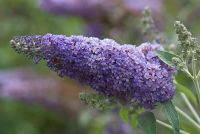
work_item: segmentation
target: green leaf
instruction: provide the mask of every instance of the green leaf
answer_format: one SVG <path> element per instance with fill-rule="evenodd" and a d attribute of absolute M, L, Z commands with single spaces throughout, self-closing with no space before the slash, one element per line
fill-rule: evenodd
<path fill-rule="evenodd" d="M 173 130 L 174 134 L 180 134 L 179 120 L 178 115 L 175 109 L 175 107 L 171 101 L 168 101 L 162 104 L 162 106 L 164 111 L 167 116 L 167 117 L 173 128 Z"/>
<path fill-rule="evenodd" d="M 177 55 L 170 53 L 166 51 L 157 51 L 156 53 L 157 55 L 163 62 L 172 67 L 174 67 L 174 63 L 172 62 L 172 58 L 175 57 L 179 57 Z"/>
<path fill-rule="evenodd" d="M 137 116 L 138 125 L 145 133 L 146 134 L 156 134 L 156 120 L 154 114 L 151 112 L 145 112 Z"/>
<path fill-rule="evenodd" d="M 137 115 L 138 114 L 135 113 L 131 114 L 131 124 L 133 128 L 136 128 L 137 126 Z"/>
<path fill-rule="evenodd" d="M 119 113 L 122 120 L 127 123 L 129 122 L 129 111 L 127 109 L 123 108 L 121 108 L 120 111 L 120 113 Z"/>
<path fill-rule="evenodd" d="M 180 92 L 184 93 L 192 102 L 193 104 L 197 105 L 197 102 L 196 98 L 192 92 L 186 87 L 182 85 L 176 81 L 174 79 L 175 86 L 176 84 L 176 89 Z"/>

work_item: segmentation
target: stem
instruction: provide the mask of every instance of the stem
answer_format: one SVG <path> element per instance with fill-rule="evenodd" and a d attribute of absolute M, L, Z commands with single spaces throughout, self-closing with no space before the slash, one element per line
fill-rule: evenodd
<path fill-rule="evenodd" d="M 187 67 L 182 70 L 185 72 L 192 80 L 193 78 L 192 74 L 188 71 L 188 69 L 187 64 L 185 67 Z"/>
<path fill-rule="evenodd" d="M 190 72 L 188 68 L 187 61 L 184 61 L 183 59 L 184 65 L 183 71 L 192 79 L 193 79 L 193 76 Z"/>
<path fill-rule="evenodd" d="M 193 76 L 193 80 L 195 87 L 196 90 L 198 103 L 200 102 L 200 89 L 198 80 L 197 76 L 196 65 L 195 59 L 196 61 L 194 54 L 193 52 L 193 54 L 192 57 L 193 55 L 192 60 L 192 68 Z"/>
<path fill-rule="evenodd" d="M 190 102 L 184 93 L 180 93 L 181 95 L 181 96 L 190 110 L 194 116 L 198 123 L 200 123 L 200 117 L 199 116 Z"/>
<path fill-rule="evenodd" d="M 198 71 L 197 76 L 197 80 L 200 76 L 200 71 Z"/>
<path fill-rule="evenodd" d="M 172 126 L 166 123 L 159 120 L 156 120 L 157 123 L 163 126 L 172 130 L 173 130 Z M 180 130 L 180 134 L 190 134 L 190 133 L 183 130 Z"/>
<path fill-rule="evenodd" d="M 199 131 L 200 129 L 200 125 L 193 120 L 192 118 L 179 108 L 176 106 L 175 108 L 177 112 L 187 119 L 190 123 L 194 125 Z"/>
<path fill-rule="evenodd" d="M 196 90 L 198 103 L 200 103 L 200 91 L 199 84 L 198 80 L 196 76 L 194 76 L 193 83 L 194 81 L 195 88 Z"/>

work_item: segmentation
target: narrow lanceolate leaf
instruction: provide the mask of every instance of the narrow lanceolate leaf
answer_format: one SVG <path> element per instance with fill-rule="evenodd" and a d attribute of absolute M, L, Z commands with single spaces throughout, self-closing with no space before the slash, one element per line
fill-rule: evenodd
<path fill-rule="evenodd" d="M 131 124 L 133 128 L 136 128 L 137 126 L 137 114 L 135 113 L 133 114 L 131 114 Z"/>
<path fill-rule="evenodd" d="M 173 130 L 174 134 L 180 134 L 179 120 L 178 115 L 175 109 L 175 107 L 171 101 L 168 101 L 164 103 L 163 104 L 162 106 L 164 111 L 167 116 L 167 117 L 173 128 Z"/>
<path fill-rule="evenodd" d="M 172 67 L 174 67 L 174 64 L 172 60 L 173 57 L 179 57 L 177 55 L 164 51 L 157 51 L 156 55 L 157 53 L 157 55 L 163 62 Z"/>
<path fill-rule="evenodd" d="M 129 122 L 129 111 L 124 108 L 121 108 L 120 111 L 120 113 L 119 113 L 122 120 L 127 123 Z"/>
<path fill-rule="evenodd" d="M 156 120 L 154 114 L 151 112 L 145 112 L 137 116 L 138 126 L 143 130 L 145 134 L 156 134 Z"/>
<path fill-rule="evenodd" d="M 180 92 L 184 93 L 189 99 L 190 100 L 191 100 L 193 104 L 197 105 L 197 101 L 193 93 L 186 87 L 182 85 L 176 81 L 174 79 L 175 86 L 176 84 L 176 89 Z"/>

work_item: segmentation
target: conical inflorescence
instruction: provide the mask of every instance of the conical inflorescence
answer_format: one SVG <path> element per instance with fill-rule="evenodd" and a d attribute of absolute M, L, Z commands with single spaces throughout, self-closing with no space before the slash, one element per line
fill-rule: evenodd
<path fill-rule="evenodd" d="M 39 35 L 35 36 L 22 36 L 16 37 L 11 40 L 11 45 L 16 51 L 32 58 L 33 58 L 36 63 L 42 59 L 46 60 L 48 67 L 52 70 L 57 72 L 61 76 L 67 76 L 88 85 L 94 90 L 107 96 L 112 96 L 124 101 L 132 101 L 142 107 L 149 109 L 153 109 L 158 102 L 164 102 L 172 98 L 175 93 L 175 87 L 173 83 L 173 74 L 175 70 L 164 63 L 157 57 L 155 51 L 163 48 L 158 44 L 144 43 L 137 47 L 130 45 L 121 45 L 110 39 L 105 39 L 101 40 L 93 37 L 75 36 L 67 37 L 63 35 L 57 35 L 47 34 L 43 36 Z"/>

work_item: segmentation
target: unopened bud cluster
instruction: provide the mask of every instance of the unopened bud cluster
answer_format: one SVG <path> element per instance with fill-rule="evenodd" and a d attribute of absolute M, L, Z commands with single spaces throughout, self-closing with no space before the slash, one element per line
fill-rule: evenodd
<path fill-rule="evenodd" d="M 194 58 L 199 58 L 200 50 L 200 48 L 197 42 L 196 38 L 193 38 L 192 35 L 183 24 L 178 21 L 176 21 L 175 25 L 176 33 L 178 36 L 178 40 L 180 43 L 182 55 L 181 55 L 183 60 L 187 62 L 187 64 L 189 64 L 193 61 L 191 60 L 197 60 Z"/>

